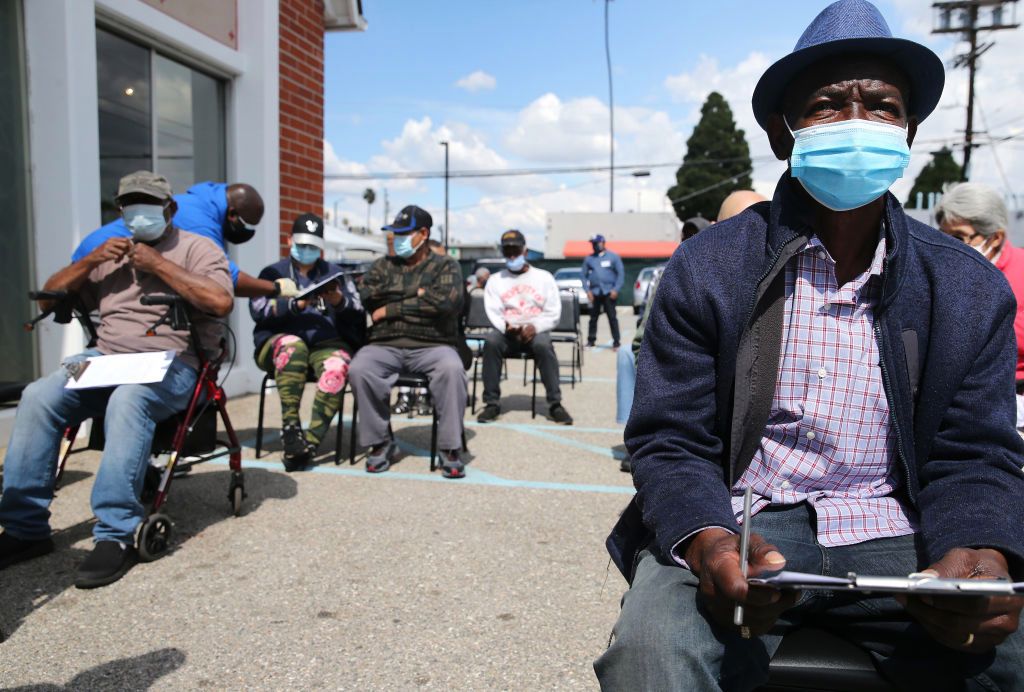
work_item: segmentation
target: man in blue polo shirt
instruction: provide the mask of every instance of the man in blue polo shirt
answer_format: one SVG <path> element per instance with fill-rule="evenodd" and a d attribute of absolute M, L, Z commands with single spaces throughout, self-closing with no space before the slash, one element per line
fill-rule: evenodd
<path fill-rule="evenodd" d="M 593 254 L 585 258 L 582 267 L 582 281 L 589 300 L 591 312 L 589 321 L 587 347 L 595 346 L 598 319 L 603 309 L 607 314 L 613 339 L 613 346 L 616 350 L 620 345 L 620 334 L 616 311 L 616 302 L 624 281 L 624 270 L 621 258 L 615 253 L 606 249 L 604 236 L 599 234 L 591 238 Z"/>
<path fill-rule="evenodd" d="M 264 213 L 264 203 L 258 191 L 250 185 L 242 183 L 231 184 L 210 182 L 201 182 L 189 188 L 185 193 L 174 196 L 178 209 L 173 220 L 176 227 L 209 238 L 227 254 L 226 243 L 241 244 L 251 239 Z M 228 260 L 237 297 L 252 297 L 284 295 L 292 292 L 293 287 L 259 279 L 241 271 L 229 256 Z M 121 217 L 88 234 L 72 254 L 72 262 L 77 262 L 112 237 L 132 237 Z"/>

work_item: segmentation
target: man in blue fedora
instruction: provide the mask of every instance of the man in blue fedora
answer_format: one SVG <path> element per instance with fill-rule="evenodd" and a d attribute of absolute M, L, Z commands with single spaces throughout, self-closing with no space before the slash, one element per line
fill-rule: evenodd
<path fill-rule="evenodd" d="M 790 162 L 771 202 L 760 203 L 682 244 L 667 266 L 648 317 L 632 411 L 625 433 L 637 493 L 607 540 L 612 557 L 630 583 L 609 649 L 594 663 L 603 690 L 751 690 L 767 682 L 770 660 L 786 633 L 809 624 L 824 628 L 870 651 L 880 674 L 900 689 L 1024 689 L 1024 642 L 1017 628 L 1022 598 L 891 597 L 837 592 L 786 592 L 749 586 L 742 572 L 738 538 L 745 490 L 753 491 L 749 574 L 784 569 L 840 578 L 853 573 L 892 576 L 927 571 L 946 578 L 1024 580 L 1024 443 L 1014 430 L 1014 298 L 998 271 L 969 247 L 907 217 L 889 188 L 903 173 L 918 126 L 936 106 L 945 80 L 940 58 L 922 45 L 893 37 L 879 11 L 866 0 L 839 0 L 816 16 L 791 53 L 766 70 L 753 94 L 753 110 L 779 159 Z M 737 604 L 744 606 L 740 625 L 734 624 Z"/>

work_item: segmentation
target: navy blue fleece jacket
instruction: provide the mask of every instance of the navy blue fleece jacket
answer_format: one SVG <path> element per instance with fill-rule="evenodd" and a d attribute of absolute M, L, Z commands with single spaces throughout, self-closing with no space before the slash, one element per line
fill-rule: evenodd
<path fill-rule="evenodd" d="M 651 309 L 639 358 L 634 403 L 624 439 L 632 459 L 637 494 L 608 539 L 608 548 L 620 569 L 630 579 L 637 550 L 649 544 L 664 556 L 683 538 L 704 526 L 736 526 L 730 503 L 730 487 L 750 462 L 750 446 L 759 440 L 767 413 L 751 403 L 758 390 L 773 392 L 781 333 L 768 339 L 760 324 L 767 312 L 766 287 L 812 231 L 805 221 L 811 205 L 786 176 L 780 182 L 772 203 L 761 203 L 681 244 L 667 266 Z M 919 514 L 924 562 L 933 562 L 955 547 L 992 547 L 1005 553 L 1017 578 L 1024 577 L 1024 443 L 1015 430 L 1015 299 L 1003 275 L 968 246 L 906 216 L 892 194 L 886 196 L 885 222 L 887 244 L 882 293 L 875 317 L 883 377 L 897 444 L 893 461 L 904 480 L 907 501 Z"/>

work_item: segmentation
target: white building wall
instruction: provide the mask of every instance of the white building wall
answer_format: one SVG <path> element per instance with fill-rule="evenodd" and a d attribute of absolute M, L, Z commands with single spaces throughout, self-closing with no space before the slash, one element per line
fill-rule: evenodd
<path fill-rule="evenodd" d="M 95 28 L 98 22 L 117 29 L 173 57 L 182 58 L 227 81 L 227 182 L 248 182 L 263 193 L 267 211 L 255 239 L 232 250 L 236 264 L 252 274 L 278 258 L 277 220 L 279 216 L 278 77 L 278 0 L 239 0 L 237 52 L 138 0 L 28 0 L 24 3 L 32 199 L 35 242 L 35 282 L 39 285 L 69 261 L 71 253 L 83 237 L 100 225 L 99 150 Z M 237 363 L 227 384 L 228 394 L 254 390 L 261 376 L 252 362 L 252 325 L 245 300 L 238 300 L 230 323 L 238 339 Z M 62 357 L 82 349 L 81 331 L 77 326 L 60 326 L 47 322 L 39 331 L 40 366 L 43 373 L 56 369 Z"/>

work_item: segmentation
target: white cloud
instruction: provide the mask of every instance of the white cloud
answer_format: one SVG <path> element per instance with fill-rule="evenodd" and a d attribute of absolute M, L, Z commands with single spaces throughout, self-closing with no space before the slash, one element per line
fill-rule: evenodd
<path fill-rule="evenodd" d="M 496 86 L 496 78 L 493 76 L 481 70 L 476 70 L 470 74 L 456 81 L 455 86 L 470 92 L 475 92 L 485 90 L 493 90 Z"/>

